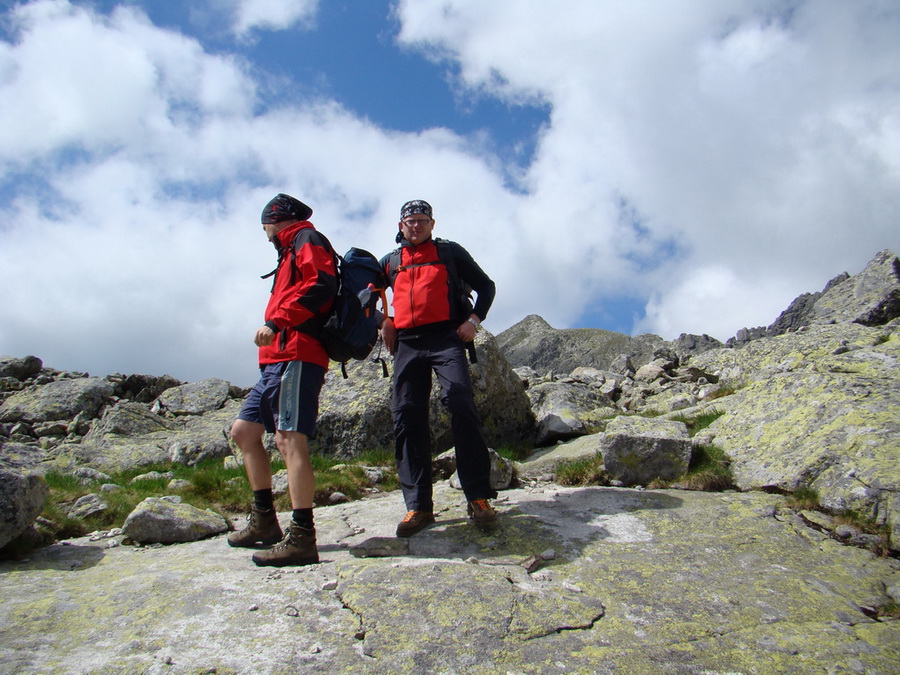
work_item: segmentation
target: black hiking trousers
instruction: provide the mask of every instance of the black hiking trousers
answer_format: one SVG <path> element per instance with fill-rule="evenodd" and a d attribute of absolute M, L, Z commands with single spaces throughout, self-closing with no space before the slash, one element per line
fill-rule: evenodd
<path fill-rule="evenodd" d="M 449 411 L 456 456 L 458 476 L 467 501 L 497 497 L 490 485 L 490 458 L 475 404 L 465 347 L 453 328 L 437 332 L 414 335 L 401 334 L 394 360 L 393 416 L 395 436 L 395 451 L 400 485 L 408 510 L 433 511 L 432 484 L 432 448 L 429 423 L 429 404 L 433 372 L 437 376 L 441 391 L 441 401 Z"/>

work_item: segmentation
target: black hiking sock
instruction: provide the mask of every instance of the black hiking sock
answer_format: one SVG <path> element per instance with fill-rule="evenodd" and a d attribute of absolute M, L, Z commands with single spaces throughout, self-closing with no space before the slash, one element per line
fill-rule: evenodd
<path fill-rule="evenodd" d="M 313 508 L 294 508 L 292 514 L 292 521 L 304 529 L 314 529 L 313 518 Z"/>
<path fill-rule="evenodd" d="M 267 489 L 257 490 L 253 490 L 253 506 L 259 510 L 268 511 L 274 509 L 274 498 L 272 488 Z"/>

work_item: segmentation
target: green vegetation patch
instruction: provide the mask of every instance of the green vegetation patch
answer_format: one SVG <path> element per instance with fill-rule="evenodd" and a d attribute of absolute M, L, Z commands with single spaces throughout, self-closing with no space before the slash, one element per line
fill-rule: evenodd
<path fill-rule="evenodd" d="M 556 467 L 556 482 L 562 485 L 572 486 L 609 485 L 609 476 L 604 469 L 604 459 L 599 453 L 595 456 L 562 463 Z"/>
<path fill-rule="evenodd" d="M 82 536 L 92 531 L 122 527 L 127 516 L 147 497 L 180 496 L 184 502 L 201 509 L 210 509 L 226 517 L 244 512 L 251 498 L 251 491 L 243 466 L 227 465 L 220 459 L 211 459 L 193 466 L 169 463 L 149 465 L 110 474 L 110 479 L 84 481 L 68 473 L 50 472 L 44 476 L 50 490 L 47 504 L 38 522 L 43 535 L 58 539 Z M 385 491 L 396 489 L 397 483 L 393 454 L 388 451 L 371 451 L 359 456 L 352 465 L 326 456 L 312 455 L 311 459 L 316 477 L 315 502 L 326 505 L 332 493 L 341 492 L 350 499 L 357 499 L 374 490 Z M 90 494 L 97 494 L 107 506 L 105 510 L 83 517 L 69 515 L 70 508 L 79 498 Z M 378 467 L 382 477 L 375 486 L 363 467 Z M 290 510 L 289 495 L 282 495 L 276 501 L 277 509 Z M 279 458 L 272 461 L 273 474 L 285 468 L 283 461 Z M 160 475 L 131 483 L 135 477 L 156 472 Z M 187 481 L 183 486 L 168 488 L 172 479 Z M 111 490 L 102 490 L 104 483 L 119 486 Z"/>
<path fill-rule="evenodd" d="M 684 423 L 687 427 L 689 432 L 692 437 L 701 431 L 707 428 L 716 420 L 725 414 L 725 411 L 714 408 L 711 408 L 691 417 L 677 416 L 672 419 Z"/>

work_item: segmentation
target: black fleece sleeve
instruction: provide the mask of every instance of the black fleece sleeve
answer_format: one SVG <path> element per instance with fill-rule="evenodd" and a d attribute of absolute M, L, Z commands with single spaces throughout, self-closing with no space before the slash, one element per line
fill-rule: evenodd
<path fill-rule="evenodd" d="M 454 257 L 457 275 L 461 280 L 470 285 L 477 295 L 473 310 L 473 312 L 481 321 L 485 320 L 495 298 L 496 288 L 494 281 L 485 273 L 464 247 L 451 241 L 451 247 Z"/>

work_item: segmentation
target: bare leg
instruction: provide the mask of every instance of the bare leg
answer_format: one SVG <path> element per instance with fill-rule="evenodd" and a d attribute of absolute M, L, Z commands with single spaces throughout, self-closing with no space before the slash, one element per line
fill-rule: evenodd
<path fill-rule="evenodd" d="M 238 419 L 233 424 L 231 430 L 231 436 L 242 452 L 245 470 L 252 490 L 268 489 L 272 487 L 272 477 L 270 461 L 263 443 L 264 427 L 260 424 Z"/>
<path fill-rule="evenodd" d="M 309 455 L 307 436 L 303 433 L 291 431 L 276 431 L 276 444 L 285 462 L 288 478 L 288 487 L 293 509 L 306 508 L 312 508 L 315 488 L 315 480 L 312 466 Z"/>

